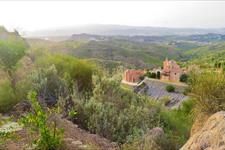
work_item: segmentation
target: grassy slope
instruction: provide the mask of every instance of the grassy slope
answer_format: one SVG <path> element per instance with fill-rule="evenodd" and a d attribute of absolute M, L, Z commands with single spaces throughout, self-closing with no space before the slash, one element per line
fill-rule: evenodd
<path fill-rule="evenodd" d="M 78 41 L 69 41 L 53 42 L 41 40 L 29 40 L 32 47 L 46 49 L 50 49 L 51 51 L 70 54 L 81 58 L 85 58 L 92 59 L 101 64 L 107 68 L 116 68 L 116 66 L 136 67 L 141 68 L 156 66 L 162 66 L 162 61 L 166 58 L 178 60 L 185 61 L 189 60 L 187 64 L 191 64 L 195 63 L 204 66 L 212 66 L 218 61 L 224 60 L 225 42 L 209 44 L 205 46 L 201 46 L 201 44 L 194 42 L 179 42 L 170 45 L 162 43 L 152 44 L 154 43 L 143 43 L 133 42 L 125 40 L 120 40 L 112 39 L 107 41 L 86 41 L 82 40 Z"/>
<path fill-rule="evenodd" d="M 185 52 L 185 55 L 191 59 L 188 62 L 188 64 L 196 64 L 201 66 L 202 67 L 206 68 L 211 67 L 209 68 L 214 67 L 215 63 L 220 62 L 225 62 L 225 42 L 221 42 L 223 43 L 215 43 L 207 46 L 203 46 L 195 49 L 190 50 Z"/>
<path fill-rule="evenodd" d="M 103 60 L 109 60 L 118 62 L 119 61 L 132 66 L 141 67 L 145 68 L 143 67 L 161 66 L 163 60 L 167 57 L 171 59 L 179 59 L 181 55 L 181 52 L 171 46 L 164 44 L 149 44 L 139 43 L 122 40 L 97 41 L 66 41 L 55 43 L 57 42 L 52 42 L 40 41 L 30 40 L 30 42 L 33 47 L 42 46 L 42 48 L 50 49 L 52 51 L 57 52 L 61 52 L 74 55 L 75 56 L 83 58 L 93 58 Z"/>

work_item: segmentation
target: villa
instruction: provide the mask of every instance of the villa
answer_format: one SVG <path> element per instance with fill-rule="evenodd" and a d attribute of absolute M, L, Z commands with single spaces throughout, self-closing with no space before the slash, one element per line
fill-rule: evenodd
<path fill-rule="evenodd" d="M 124 75 L 123 80 L 127 82 L 136 83 L 140 81 L 140 77 L 144 75 L 145 73 L 145 71 L 143 70 L 137 70 L 131 69 L 127 69 L 124 73 Z"/>
<path fill-rule="evenodd" d="M 183 71 L 177 63 L 173 60 L 168 60 L 166 57 L 166 59 L 163 63 L 163 68 L 161 76 L 161 80 L 165 80 L 174 82 L 178 82 L 180 81 L 180 77 L 183 73 Z"/>

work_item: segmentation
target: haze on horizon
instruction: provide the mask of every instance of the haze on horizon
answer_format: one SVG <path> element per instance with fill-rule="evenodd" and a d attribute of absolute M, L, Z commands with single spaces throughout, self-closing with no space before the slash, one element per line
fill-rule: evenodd
<path fill-rule="evenodd" d="M 111 24 L 118 25 L 141 26 L 164 27 L 193 28 L 225 28 L 225 1 L 174 1 L 19 1 L 0 1 L 0 25 L 4 26 L 9 30 L 16 29 L 20 31 L 32 31 L 70 26 L 78 26 L 90 24 Z"/>

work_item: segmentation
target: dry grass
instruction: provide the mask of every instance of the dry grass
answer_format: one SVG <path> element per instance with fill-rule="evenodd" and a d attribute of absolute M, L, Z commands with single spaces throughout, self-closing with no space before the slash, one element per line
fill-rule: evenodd
<path fill-rule="evenodd" d="M 191 96 L 195 99 L 197 104 L 196 107 L 195 112 L 196 110 L 197 114 L 202 113 L 212 114 L 222 110 L 225 110 L 225 73 L 223 72 L 215 72 L 203 71 L 205 72 L 198 73 L 194 73 L 192 74 L 189 82 L 190 82 Z"/>

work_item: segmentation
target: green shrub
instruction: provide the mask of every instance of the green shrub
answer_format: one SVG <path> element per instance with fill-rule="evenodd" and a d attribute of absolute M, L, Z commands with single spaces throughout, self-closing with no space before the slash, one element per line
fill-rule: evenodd
<path fill-rule="evenodd" d="M 185 84 L 188 80 L 188 75 L 186 74 L 182 74 L 180 77 L 180 82 L 185 82 Z"/>
<path fill-rule="evenodd" d="M 5 38 L 1 38 L 0 43 L 0 64 L 3 69 L 7 75 L 8 78 L 11 84 L 12 89 L 13 87 L 13 92 L 15 92 L 16 84 L 16 80 L 15 71 L 17 67 L 17 65 L 19 61 L 25 54 L 27 49 L 28 49 L 28 45 L 25 40 L 18 35 L 18 32 L 10 33 L 3 29 L 6 35 Z"/>
<path fill-rule="evenodd" d="M 205 71 L 201 72 L 195 72 L 190 75 L 189 83 L 190 91 L 190 96 L 191 96 L 195 99 L 197 104 L 196 107 L 196 113 L 203 113 L 212 114 L 219 111 L 224 110 L 225 110 L 225 73 L 221 72 Z"/>
<path fill-rule="evenodd" d="M 195 104 L 193 100 L 187 100 L 183 102 L 180 108 L 171 110 L 164 109 L 160 112 L 160 116 L 161 122 L 167 137 L 170 142 L 169 143 L 167 148 L 168 150 L 171 149 L 171 150 L 178 149 L 188 140 L 190 131 L 193 123 L 193 114 L 192 112 Z"/>
<path fill-rule="evenodd" d="M 50 121 L 49 119 L 50 115 L 43 111 L 36 98 L 37 94 L 35 92 L 31 92 L 28 94 L 28 98 L 31 103 L 33 109 L 33 113 L 30 113 L 25 117 L 21 119 L 21 123 L 26 127 L 32 131 L 38 133 L 38 139 L 34 140 L 34 143 L 37 144 L 38 148 L 44 150 L 52 150 L 59 149 L 62 145 L 63 130 L 56 127 L 56 121 Z"/>
<path fill-rule="evenodd" d="M 11 83 L 7 80 L 1 84 L 0 87 L 0 113 L 5 113 L 7 112 L 18 102 L 14 92 L 13 91 L 12 86 L 11 88 Z"/>
<path fill-rule="evenodd" d="M 57 101 L 58 96 L 62 95 L 64 96 L 70 92 L 68 92 L 68 88 L 65 81 L 59 77 L 56 69 L 54 65 L 53 65 L 48 68 L 38 68 L 32 72 L 30 76 L 29 75 L 29 79 L 32 84 L 31 90 L 37 91 L 38 96 L 43 98 L 47 104 L 52 105 L 54 105 Z"/>
<path fill-rule="evenodd" d="M 158 109 L 154 105 L 151 100 L 144 96 L 138 95 L 129 90 L 124 89 L 120 85 L 120 81 L 115 79 L 109 79 L 103 78 L 98 82 L 97 82 L 93 91 L 93 95 L 90 99 L 86 100 L 80 100 L 74 97 L 75 103 L 75 109 L 78 111 L 76 116 L 79 124 L 83 127 L 89 130 L 93 133 L 99 134 L 111 140 L 123 143 L 127 141 L 131 141 L 135 138 L 142 135 L 148 130 L 156 126 L 157 122 L 157 113 Z M 78 121 L 82 120 L 82 122 Z"/>
<path fill-rule="evenodd" d="M 171 85 L 167 85 L 166 87 L 166 91 L 169 92 L 174 92 L 175 91 L 175 87 Z"/>
<path fill-rule="evenodd" d="M 169 97 L 164 97 L 161 99 L 160 100 L 164 106 L 166 106 L 171 102 Z"/>
<path fill-rule="evenodd" d="M 156 74 L 157 79 L 160 79 L 161 74 L 158 70 Z"/>
<path fill-rule="evenodd" d="M 54 65 L 57 71 L 57 73 L 61 78 L 66 80 L 69 87 L 70 87 L 71 93 L 73 92 L 74 84 L 76 84 L 76 86 L 79 91 L 80 92 L 87 91 L 92 89 L 92 79 L 93 71 L 95 70 L 95 66 L 91 64 L 84 60 L 78 59 L 74 57 L 66 55 L 49 55 L 51 56 L 43 57 L 43 58 L 38 60 L 37 63 L 44 68 L 44 67 L 48 66 L 49 67 L 53 65 Z"/>
<path fill-rule="evenodd" d="M 153 72 L 147 72 L 146 75 L 148 78 L 157 78 L 157 74 Z"/>

